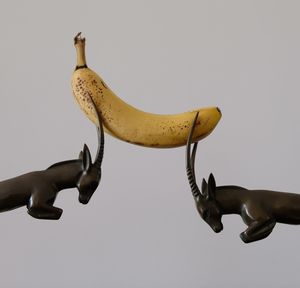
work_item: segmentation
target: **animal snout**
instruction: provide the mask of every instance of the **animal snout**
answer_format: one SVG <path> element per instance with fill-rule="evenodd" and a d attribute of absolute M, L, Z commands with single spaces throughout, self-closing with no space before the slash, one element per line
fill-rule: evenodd
<path fill-rule="evenodd" d="M 89 200 L 89 198 L 82 197 L 78 197 L 80 198 L 78 199 L 80 203 L 85 205 L 88 204 Z"/>
<path fill-rule="evenodd" d="M 218 233 L 222 231 L 223 229 L 223 227 L 222 222 L 220 225 L 216 226 L 213 227 L 214 232 Z"/>

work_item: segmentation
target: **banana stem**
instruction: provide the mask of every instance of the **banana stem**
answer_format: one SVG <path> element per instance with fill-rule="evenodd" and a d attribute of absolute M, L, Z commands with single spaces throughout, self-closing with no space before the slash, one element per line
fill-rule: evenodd
<path fill-rule="evenodd" d="M 85 68 L 87 67 L 86 63 L 85 50 L 85 38 L 82 38 L 81 36 L 81 32 L 80 32 L 75 36 L 74 40 L 74 44 L 76 49 L 77 57 L 77 64 L 76 69 Z"/>

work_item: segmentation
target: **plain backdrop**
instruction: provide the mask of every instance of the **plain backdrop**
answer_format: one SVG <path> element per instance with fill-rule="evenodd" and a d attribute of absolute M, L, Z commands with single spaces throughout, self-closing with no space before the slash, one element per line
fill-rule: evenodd
<path fill-rule="evenodd" d="M 1 136 L 0 163 L 1 179 L 6 179 L 29 171 L 44 169 L 56 162 L 77 157 L 84 143 L 88 144 L 94 156 L 97 142 L 95 127 L 83 114 L 73 99 L 70 82 L 75 65 L 73 38 L 80 30 L 87 39 L 87 59 L 89 66 L 100 74 L 111 88 L 125 101 L 143 110 L 158 113 L 179 113 L 199 107 L 218 105 L 224 114 L 214 133 L 199 144 L 196 172 L 199 181 L 213 171 L 218 185 L 235 184 L 251 188 L 262 188 L 299 193 L 300 131 L 299 127 L 300 25 L 300 2 L 289 0 L 166 1 L 162 0 L 90 1 L 0 1 L 0 7 L 0 124 Z M 79 203 L 77 189 L 66 190 L 60 193 L 55 204 L 65 210 L 60 221 L 40 221 L 28 216 L 25 207 L 0 214 L 0 287 L 10 288 L 87 287 L 125 288 L 272 287 L 299 287 L 300 227 L 278 224 L 267 239 L 246 246 L 238 236 L 246 228 L 239 216 L 233 215 L 223 217 L 224 230 L 217 235 L 205 224 L 196 211 L 185 172 L 184 148 L 168 149 L 152 149 L 131 145 L 107 136 L 101 184 L 88 205 L 84 206 Z"/>

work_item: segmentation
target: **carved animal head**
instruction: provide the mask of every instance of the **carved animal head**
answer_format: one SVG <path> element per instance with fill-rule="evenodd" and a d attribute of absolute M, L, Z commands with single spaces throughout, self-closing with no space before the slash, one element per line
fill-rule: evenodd
<path fill-rule="evenodd" d="M 215 193 L 216 187 L 215 180 L 213 174 L 210 174 L 208 182 L 208 185 L 205 180 L 206 179 L 203 179 L 202 184 L 202 193 L 200 193 L 204 196 L 196 198 L 196 206 L 199 213 L 205 222 L 208 223 L 211 228 L 217 233 L 222 231 L 223 229 L 223 225 L 221 221 L 222 215 L 218 204 L 215 199 Z"/>
<path fill-rule="evenodd" d="M 99 124 L 97 128 L 98 140 L 98 150 L 95 159 L 94 163 L 92 163 L 91 155 L 89 149 L 85 143 L 83 150 L 78 157 L 82 160 L 82 172 L 77 183 L 77 187 L 79 191 L 79 202 L 83 204 L 87 204 L 98 186 L 101 179 L 101 166 L 103 157 L 104 149 L 104 134 L 102 122 L 101 118 L 98 111 L 94 105 L 95 110 L 97 115 Z"/>
<path fill-rule="evenodd" d="M 197 184 L 194 170 L 195 162 L 195 158 L 198 142 L 195 143 L 193 147 L 192 154 L 190 152 L 190 147 L 192 142 L 192 138 L 197 119 L 199 112 L 196 115 L 189 134 L 187 143 L 186 154 L 186 169 L 189 182 L 196 204 L 197 209 L 200 215 L 205 222 L 217 233 L 223 230 L 223 225 L 221 221 L 222 215 L 221 211 L 217 202 L 215 198 L 216 185 L 215 180 L 213 174 L 210 174 L 209 178 L 208 183 L 203 179 L 202 183 L 201 192 Z"/>

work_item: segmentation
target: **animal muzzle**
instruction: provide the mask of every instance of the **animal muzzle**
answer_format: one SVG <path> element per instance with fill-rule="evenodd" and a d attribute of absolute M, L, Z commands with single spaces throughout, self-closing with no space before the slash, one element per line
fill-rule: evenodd
<path fill-rule="evenodd" d="M 223 229 L 223 224 L 221 223 L 217 225 L 215 225 L 211 228 L 215 231 L 214 232 L 218 233 L 222 231 Z"/>
<path fill-rule="evenodd" d="M 87 197 L 79 196 L 78 200 L 79 200 L 80 203 L 85 205 L 88 204 L 89 201 L 91 197 Z"/>

